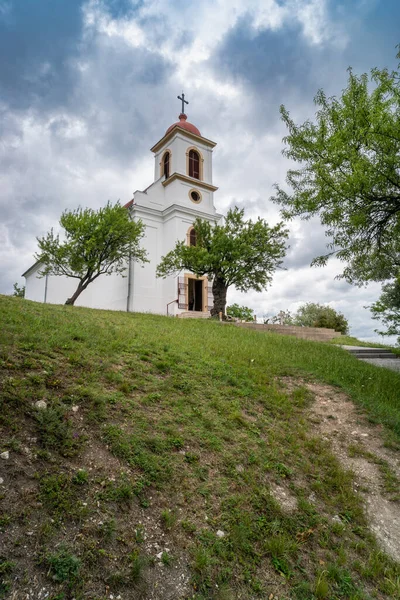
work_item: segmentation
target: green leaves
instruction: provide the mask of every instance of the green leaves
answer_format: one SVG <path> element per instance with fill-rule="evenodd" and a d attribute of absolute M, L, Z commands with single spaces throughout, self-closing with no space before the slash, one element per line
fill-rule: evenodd
<path fill-rule="evenodd" d="M 347 319 L 345 318 L 343 314 L 336 311 L 331 307 L 309 302 L 301 306 L 300 306 L 297 312 L 294 316 L 293 321 L 294 325 L 309 327 L 321 327 L 333 329 L 340 332 L 345 335 L 349 333 L 349 327 Z"/>
<path fill-rule="evenodd" d="M 199 276 L 208 275 L 217 279 L 226 287 L 234 284 L 238 290 L 245 291 L 252 289 L 262 291 L 271 282 L 273 272 L 279 267 L 285 254 L 288 232 L 283 223 L 270 227 L 264 220 L 259 218 L 254 222 L 250 220 L 244 221 L 244 210 L 236 207 L 228 211 L 223 223 L 212 226 L 210 222 L 197 218 L 194 224 L 197 237 L 197 246 L 186 246 L 184 242 L 178 242 L 173 250 L 164 256 L 157 268 L 157 277 L 165 277 L 184 269 L 189 270 Z"/>
<path fill-rule="evenodd" d="M 236 303 L 227 307 L 227 315 L 231 317 L 239 319 L 243 321 L 251 322 L 254 321 L 254 311 L 250 308 L 245 306 L 241 306 Z"/>
<path fill-rule="evenodd" d="M 37 238 L 40 251 L 35 258 L 43 264 L 40 274 L 72 277 L 78 279 L 79 283 L 75 299 L 89 284 L 102 274 L 109 275 L 116 273 L 123 274 L 127 268 L 129 259 L 141 262 L 146 262 L 146 251 L 140 247 L 140 241 L 144 234 L 144 224 L 140 221 L 132 221 L 128 211 L 118 203 L 113 206 L 109 201 L 106 206 L 97 211 L 88 208 L 84 209 L 80 208 L 72 211 L 65 211 L 60 218 L 60 224 L 64 229 L 65 241 L 61 243 L 59 235 L 55 236 L 52 229 L 44 238 Z"/>
<path fill-rule="evenodd" d="M 386 331 L 376 331 L 381 335 L 399 335 L 398 342 L 400 345 L 400 276 L 397 279 L 382 286 L 382 293 L 379 299 L 370 307 L 373 319 L 382 321 L 383 324 L 387 327 Z"/>
<path fill-rule="evenodd" d="M 282 206 L 282 215 L 286 218 L 300 217 L 306 219 L 317 214 L 332 240 L 330 245 L 332 252 L 316 259 L 314 264 L 325 264 L 328 257 L 334 254 L 347 263 L 342 276 L 351 283 L 363 283 L 369 280 L 376 280 L 396 275 L 400 267 L 400 99 L 399 72 L 373 69 L 369 79 L 367 73 L 358 76 L 349 69 L 348 85 L 339 97 L 328 98 L 321 89 L 313 99 L 317 108 L 314 122 L 308 121 L 296 126 L 285 107 L 281 105 L 281 116 L 288 129 L 283 154 L 294 162 L 299 163 L 299 167 L 288 171 L 286 180 L 292 191 L 289 193 L 277 186 L 274 201 Z M 384 262 L 385 277 L 380 273 Z"/>

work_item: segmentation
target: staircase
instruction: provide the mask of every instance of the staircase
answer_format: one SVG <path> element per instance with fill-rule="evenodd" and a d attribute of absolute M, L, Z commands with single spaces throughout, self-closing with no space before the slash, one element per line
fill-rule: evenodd
<path fill-rule="evenodd" d="M 380 348 L 374 348 L 346 346 L 345 345 L 341 347 L 345 349 L 359 359 L 398 359 L 400 362 L 400 356 L 393 353 L 390 349 Z"/>
<path fill-rule="evenodd" d="M 210 318 L 210 314 L 207 310 L 207 312 L 197 311 L 187 311 L 185 312 L 179 313 L 177 316 L 180 318 L 189 318 L 206 319 Z"/>
<path fill-rule="evenodd" d="M 237 323 L 238 326 L 261 331 L 266 331 L 284 335 L 294 336 L 301 339 L 305 339 L 315 341 L 325 341 L 336 337 L 340 337 L 342 333 L 337 332 L 332 329 L 324 328 L 304 327 L 284 325 L 277 325 L 267 324 L 265 325 L 253 323 Z"/>

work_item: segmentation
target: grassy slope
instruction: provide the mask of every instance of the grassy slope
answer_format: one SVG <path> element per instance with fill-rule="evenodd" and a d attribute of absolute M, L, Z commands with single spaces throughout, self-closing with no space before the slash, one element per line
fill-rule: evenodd
<path fill-rule="evenodd" d="M 363 341 L 351 336 L 343 336 L 329 340 L 329 343 L 339 345 L 350 345 L 363 347 L 376 348 L 382 348 L 389 349 L 396 354 L 400 354 L 400 348 L 389 345 L 384 344 L 367 342 Z"/>
<path fill-rule="evenodd" d="M 18 299 L 0 297 L 1 348 L 0 363 L 3 390 L 0 405 L 0 452 L 9 449 L 11 458 L 3 463 L 6 488 L 1 488 L 0 530 L 6 542 L 0 553 L 0 595 L 23 590 L 34 579 L 53 593 L 49 598 L 109 598 L 104 589 L 127 598 L 151 597 L 160 569 L 145 539 L 164 534 L 170 550 L 162 555 L 165 583 L 173 569 L 189 564 L 190 588 L 185 597 L 208 598 L 285 598 L 400 598 L 400 569 L 379 552 L 367 527 L 360 501 L 353 491 L 351 474 L 343 472 L 324 441 L 311 437 L 304 413 L 311 398 L 300 379 L 314 378 L 340 387 L 367 410 L 372 420 L 386 424 L 394 442 L 400 438 L 399 374 L 365 364 L 333 346 L 223 326 L 219 323 L 41 305 Z M 270 493 L 270 485 L 280 485 L 297 498 L 298 510 L 286 513 Z M 298 378 L 298 385 L 289 393 L 282 384 L 287 376 Z M 41 398 L 48 404 L 44 411 L 34 406 Z M 332 515 L 341 515 L 343 525 L 332 520 Z M 215 534 L 219 529 L 226 533 L 221 539 Z"/>

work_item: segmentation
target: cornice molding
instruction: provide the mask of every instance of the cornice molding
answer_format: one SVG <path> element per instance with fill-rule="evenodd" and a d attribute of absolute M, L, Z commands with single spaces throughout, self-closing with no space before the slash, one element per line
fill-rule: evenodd
<path fill-rule="evenodd" d="M 189 138 L 189 139 L 212 148 L 216 147 L 216 143 L 202 136 L 199 136 L 188 131 L 176 125 L 173 129 L 166 134 L 150 149 L 153 153 L 157 153 L 163 146 L 173 138 L 175 134 L 181 134 Z"/>
<path fill-rule="evenodd" d="M 218 187 L 200 180 L 175 172 L 170 177 L 163 181 L 162 180 L 162 185 L 165 187 L 174 181 L 179 180 L 189 184 L 192 186 L 199 187 L 213 192 L 218 190 Z"/>
<path fill-rule="evenodd" d="M 171 217 L 174 213 L 178 212 L 186 216 L 194 217 L 207 218 L 213 221 L 219 221 L 222 217 L 222 215 L 218 213 L 211 214 L 198 209 L 187 206 L 173 204 L 163 210 L 158 210 L 151 207 L 140 205 L 132 205 L 131 214 L 138 213 L 143 213 L 158 219 L 160 220 L 164 220 L 169 217 Z"/>

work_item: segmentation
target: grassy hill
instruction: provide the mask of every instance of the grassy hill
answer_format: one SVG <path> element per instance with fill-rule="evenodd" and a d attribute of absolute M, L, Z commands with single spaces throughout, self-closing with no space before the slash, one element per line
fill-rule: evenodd
<path fill-rule="evenodd" d="M 336 346 L 241 329 L 220 323 L 38 304 L 16 298 L 0 297 L 0 597 L 64 600 L 216 598 L 333 599 L 400 598 L 400 567 L 380 551 L 368 525 L 351 473 L 343 470 L 326 441 L 313 435 L 306 412 L 313 400 L 305 382 L 322 381 L 344 390 L 368 414 L 371 421 L 383 425 L 390 446 L 400 448 L 400 374 L 362 363 Z M 275 485 L 296 500 L 291 510 L 271 492 Z"/>

